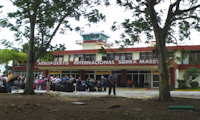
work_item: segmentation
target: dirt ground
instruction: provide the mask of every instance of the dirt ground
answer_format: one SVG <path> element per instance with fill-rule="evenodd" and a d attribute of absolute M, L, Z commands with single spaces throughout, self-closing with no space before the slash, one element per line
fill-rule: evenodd
<path fill-rule="evenodd" d="M 74 97 L 64 96 L 62 97 L 55 94 L 42 93 L 34 95 L 10 94 L 4 94 L 0 93 L 0 120 L 95 120 L 154 120 L 200 120 L 200 100 L 190 99 L 173 98 L 174 102 L 158 102 L 157 98 L 151 99 L 140 99 L 126 98 L 114 96 L 94 97 Z M 175 111 L 169 110 L 169 105 L 194 106 L 196 111 Z M 71 104 L 74 102 L 81 102 L 85 104 L 83 105 Z"/>

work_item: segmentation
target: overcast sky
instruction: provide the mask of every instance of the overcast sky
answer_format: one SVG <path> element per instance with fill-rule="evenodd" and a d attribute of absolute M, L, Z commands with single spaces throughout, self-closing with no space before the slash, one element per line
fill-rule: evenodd
<path fill-rule="evenodd" d="M 120 35 L 122 32 L 122 30 L 113 32 L 110 28 L 114 21 L 116 21 L 119 23 L 123 22 L 126 17 L 127 19 L 130 15 L 131 16 L 130 12 L 125 12 L 124 8 L 115 5 L 115 1 L 117 0 L 112 0 L 112 6 L 108 7 L 103 7 L 99 10 L 105 14 L 106 16 L 106 22 L 103 22 L 103 21 L 97 24 L 92 24 L 91 27 L 87 26 L 84 26 L 85 33 L 86 32 L 94 32 L 101 31 L 103 30 L 106 34 L 110 35 L 111 38 L 108 39 L 109 42 L 113 42 L 118 39 L 119 40 L 120 39 Z M 74 31 L 70 32 L 70 31 L 66 34 L 62 35 L 58 33 L 57 33 L 52 42 L 54 44 L 59 42 L 60 43 L 65 43 L 67 50 L 80 49 L 81 49 L 81 46 L 80 45 L 76 45 L 75 42 L 77 40 L 82 40 L 82 38 L 79 34 Z M 0 5 L 1 5 L 5 6 L 1 9 L 3 12 L 1 16 L 6 14 L 7 12 L 11 12 L 16 10 L 16 8 L 11 5 L 10 0 L 0 0 Z M 185 45 L 183 44 L 189 45 L 193 45 L 200 44 L 199 40 L 197 40 L 200 36 L 200 34 L 196 32 L 192 32 L 191 39 L 193 40 L 189 41 L 187 41 L 180 43 L 179 41 L 179 45 Z M 10 30 L 4 28 L 0 28 L 0 39 L 14 40 L 13 33 L 9 31 Z M 88 22 L 86 20 L 82 20 L 78 22 L 77 22 L 73 20 L 69 23 L 74 27 L 79 25 L 82 26 Z M 141 46 L 147 46 L 147 44 L 141 43 L 135 45 L 136 47 Z M 2 44 L 1 47 L 2 49 Z"/>

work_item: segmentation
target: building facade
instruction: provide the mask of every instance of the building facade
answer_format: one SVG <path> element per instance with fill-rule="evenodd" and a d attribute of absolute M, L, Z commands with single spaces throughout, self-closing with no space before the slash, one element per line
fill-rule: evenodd
<path fill-rule="evenodd" d="M 45 61 L 38 61 L 35 65 L 35 71 L 34 76 L 41 74 L 48 75 L 46 74 L 57 75 L 62 78 L 65 74 L 72 75 L 76 78 L 80 76 L 82 79 L 86 79 L 90 77 L 96 80 L 100 80 L 102 75 L 108 77 L 112 70 L 118 75 L 117 87 L 125 87 L 131 81 L 136 88 L 159 88 L 159 78 L 158 61 L 155 55 L 152 51 L 155 49 L 154 44 L 152 44 L 148 47 L 127 48 L 125 49 L 111 48 L 111 44 L 107 43 L 108 35 L 103 32 L 95 32 L 93 33 L 82 33 L 83 40 L 77 41 L 77 43 L 83 46 L 83 50 L 73 50 L 59 51 L 53 52 L 53 61 L 43 62 Z M 169 63 L 168 70 L 170 78 L 169 83 L 171 85 L 175 88 L 179 87 L 178 86 L 177 80 L 182 78 L 184 71 L 188 68 L 194 66 L 200 69 L 200 44 L 195 46 L 173 46 L 167 47 L 169 52 L 168 55 Z M 15 67 L 15 72 L 19 73 L 26 70 L 21 65 Z M 184 54 L 189 50 L 188 54 Z"/>

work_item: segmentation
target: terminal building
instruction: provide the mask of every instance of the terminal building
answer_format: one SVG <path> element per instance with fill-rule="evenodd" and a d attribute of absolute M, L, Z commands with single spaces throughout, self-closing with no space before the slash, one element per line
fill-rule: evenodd
<path fill-rule="evenodd" d="M 96 80 L 100 80 L 102 75 L 108 77 L 111 71 L 115 71 L 118 77 L 117 84 L 118 87 L 126 87 L 131 82 L 135 88 L 159 88 L 159 78 L 158 61 L 155 55 L 152 51 L 155 49 L 154 44 L 156 42 L 152 42 L 148 47 L 127 48 L 123 49 L 115 48 L 111 48 L 112 44 L 107 42 L 109 35 L 103 32 L 94 32 L 92 33 L 85 33 L 81 34 L 83 39 L 76 42 L 77 44 L 82 45 L 83 49 L 81 50 L 76 50 L 56 51 L 52 53 L 53 61 L 38 61 L 35 65 L 34 77 L 40 74 L 48 75 L 46 74 L 57 75 L 62 78 L 65 74 L 70 75 L 76 78 L 80 76 L 83 80 L 90 77 Z M 171 59 L 175 57 L 181 57 L 184 50 L 190 50 L 190 53 L 186 55 L 184 59 L 171 61 L 168 67 L 169 79 L 169 84 L 175 88 L 177 88 L 178 84 L 177 80 L 183 78 L 183 74 L 186 69 L 192 67 L 191 59 L 196 62 L 195 67 L 200 68 L 200 45 L 194 45 L 190 46 L 168 46 L 168 51 L 172 51 L 177 50 L 174 54 L 168 54 L 168 58 Z M 26 75 L 26 68 L 25 64 L 19 64 L 15 66 L 15 73 L 17 74 Z M 104 51 L 99 50 L 103 47 Z"/>

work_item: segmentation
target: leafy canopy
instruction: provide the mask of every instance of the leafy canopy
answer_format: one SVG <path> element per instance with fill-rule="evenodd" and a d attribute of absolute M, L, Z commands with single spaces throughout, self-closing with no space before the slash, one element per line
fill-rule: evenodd
<path fill-rule="evenodd" d="M 161 35 L 164 42 L 165 43 L 177 43 L 178 40 L 183 41 L 188 39 L 190 40 L 191 29 L 195 29 L 196 31 L 200 32 L 200 2 L 197 0 L 135 0 L 130 0 L 126 1 L 122 0 L 117 0 L 117 4 L 123 7 L 125 7 L 127 11 L 132 11 L 132 18 L 130 19 L 127 18 L 123 23 L 119 24 L 116 23 L 118 22 L 114 22 L 112 28 L 113 31 L 120 29 L 124 29 L 124 31 L 121 35 L 122 41 L 115 41 L 118 43 L 124 42 L 124 46 L 129 45 L 133 45 L 136 43 L 140 42 L 144 39 L 146 43 L 150 43 L 148 42 L 155 39 L 155 37 L 156 33 L 160 32 Z M 156 28 L 157 30 L 154 29 Z"/>
<path fill-rule="evenodd" d="M 18 61 L 23 62 L 27 60 L 27 54 L 22 52 L 15 51 L 10 49 L 4 49 L 0 50 L 0 64 L 8 64 L 9 61 Z"/>
<path fill-rule="evenodd" d="M 95 9 L 95 6 L 102 5 L 101 1 L 97 0 L 93 1 L 89 0 L 12 0 L 13 5 L 18 7 L 17 8 L 16 12 L 8 13 L 6 18 L 0 20 L 0 24 L 2 27 L 6 27 L 15 32 L 15 39 L 19 44 L 23 43 L 27 43 L 29 44 L 33 42 L 29 47 L 35 56 L 36 60 L 41 56 L 47 51 L 51 52 L 55 50 L 61 50 L 65 49 L 65 44 L 59 42 L 61 41 L 57 39 L 57 44 L 51 44 L 51 41 L 58 31 L 63 34 L 70 30 L 74 30 L 79 31 L 82 29 L 78 26 L 74 28 L 72 28 L 69 20 L 72 18 L 77 21 L 78 21 L 82 18 L 88 19 L 88 22 L 96 23 L 105 18 L 105 16 L 98 11 L 100 10 Z M 1 43 L 6 46 L 9 47 L 13 46 L 12 42 L 6 40 L 2 40 Z M 108 0 L 105 0 L 104 3 L 105 5 L 109 5 Z"/>

